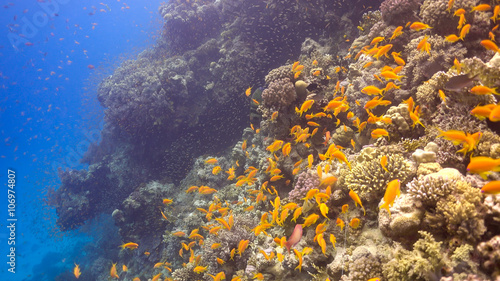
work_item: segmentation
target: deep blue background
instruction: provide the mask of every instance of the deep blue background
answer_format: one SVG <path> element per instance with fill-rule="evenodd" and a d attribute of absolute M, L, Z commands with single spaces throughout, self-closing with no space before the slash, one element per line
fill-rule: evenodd
<path fill-rule="evenodd" d="M 96 87 L 102 78 L 112 73 L 121 61 L 134 57 L 139 52 L 152 45 L 161 30 L 162 22 L 158 13 L 158 7 L 162 1 L 118 0 L 83 1 L 73 0 L 25 0 L 21 1 L 0 1 L 0 189 L 0 280 L 52 280 L 62 272 L 72 270 L 74 262 L 81 263 L 85 254 L 81 249 L 103 230 L 88 225 L 85 229 L 61 234 L 55 224 L 56 214 L 43 202 L 48 189 L 58 187 L 59 183 L 56 172 L 57 167 L 68 168 L 85 168 L 77 161 L 91 140 L 95 140 L 102 125 L 103 111 L 96 99 Z M 7 168 L 16 170 L 16 216 L 18 220 L 16 232 L 16 275 L 7 272 L 7 177 Z M 95 69 L 89 69 L 88 65 L 94 65 Z M 19 37 L 24 31 L 26 37 Z M 100 3 L 107 4 L 110 9 Z"/>

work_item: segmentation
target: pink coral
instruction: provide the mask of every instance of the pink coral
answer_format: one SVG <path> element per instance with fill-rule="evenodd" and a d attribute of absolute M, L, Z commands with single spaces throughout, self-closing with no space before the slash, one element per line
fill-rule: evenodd
<path fill-rule="evenodd" d="M 292 202 L 297 202 L 301 200 L 301 198 L 305 197 L 307 192 L 312 189 L 317 188 L 320 182 L 318 176 L 310 170 L 308 171 L 302 172 L 297 178 L 294 189 L 289 193 L 289 200 Z"/>

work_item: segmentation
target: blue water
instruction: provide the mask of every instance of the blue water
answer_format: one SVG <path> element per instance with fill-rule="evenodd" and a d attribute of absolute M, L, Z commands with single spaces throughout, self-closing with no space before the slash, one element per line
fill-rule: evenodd
<path fill-rule="evenodd" d="M 43 202 L 47 192 L 59 185 L 56 169 L 85 168 L 78 162 L 89 144 L 99 138 L 99 131 L 102 127 L 103 111 L 96 99 L 96 88 L 100 80 L 111 72 L 120 63 L 152 45 L 161 28 L 161 21 L 157 9 L 162 1 L 118 0 L 111 1 L 40 0 L 0 2 L 0 91 L 0 186 L 0 280 L 54 280 L 58 276 L 72 270 L 74 262 L 82 264 L 96 256 L 90 243 L 102 234 L 113 235 L 115 230 L 100 223 L 110 218 L 100 217 L 77 231 L 61 233 L 55 223 L 56 213 Z M 14 218 L 18 221 L 8 221 L 8 169 L 15 172 L 15 206 Z M 10 247 L 15 247 L 15 273 L 9 272 L 9 262 Z M 10 233 L 7 224 L 15 222 L 14 239 L 16 245 L 8 245 Z"/>

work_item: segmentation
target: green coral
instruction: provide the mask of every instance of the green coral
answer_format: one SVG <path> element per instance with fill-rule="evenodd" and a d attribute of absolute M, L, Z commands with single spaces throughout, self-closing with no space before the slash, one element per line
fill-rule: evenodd
<path fill-rule="evenodd" d="M 444 259 L 441 253 L 441 246 L 442 242 L 437 242 L 430 233 L 423 231 L 419 231 L 419 234 L 423 237 L 416 242 L 413 247 L 413 251 L 409 251 L 401 248 L 395 251 L 394 258 L 383 266 L 383 274 L 385 278 L 384 280 L 395 281 L 404 281 L 435 280 L 439 274 L 440 269 L 445 263 Z"/>

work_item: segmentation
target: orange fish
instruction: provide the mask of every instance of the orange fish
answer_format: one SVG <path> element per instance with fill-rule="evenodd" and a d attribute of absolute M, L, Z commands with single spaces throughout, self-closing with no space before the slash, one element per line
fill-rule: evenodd
<path fill-rule="evenodd" d="M 428 25 L 420 22 L 415 22 L 410 25 L 410 29 L 417 31 L 433 28 Z"/>
<path fill-rule="evenodd" d="M 417 50 L 420 50 L 422 52 L 426 51 L 430 56 L 430 52 L 431 48 L 430 43 L 427 42 L 428 36 L 426 35 L 419 43 L 417 46 Z"/>
<path fill-rule="evenodd" d="M 384 197 L 384 202 L 379 208 L 379 209 L 384 208 L 388 211 L 389 215 L 390 217 L 391 215 L 390 211 L 389 209 L 393 204 L 396 198 L 396 197 L 400 196 L 400 183 L 399 179 L 395 179 L 388 183 Z"/>
<path fill-rule="evenodd" d="M 110 275 L 112 278 L 116 278 L 118 279 L 119 277 L 117 273 L 116 264 L 117 263 L 112 263 L 112 266 L 110 270 Z"/>
<path fill-rule="evenodd" d="M 467 171 L 471 173 L 475 173 L 480 175 L 483 179 L 487 179 L 487 177 L 492 171 L 496 172 L 500 172 L 500 159 L 493 159 L 489 157 L 482 156 L 478 156 L 476 157 L 472 157 L 471 156 L 469 165 L 467 167 Z"/>
<path fill-rule="evenodd" d="M 481 192 L 483 193 L 490 194 L 496 194 L 494 195 L 500 194 L 500 181 L 492 181 L 486 184 L 481 188 Z"/>
<path fill-rule="evenodd" d="M 371 133 L 371 137 L 375 139 L 378 138 L 385 136 L 387 136 L 390 140 L 389 134 L 385 129 L 381 129 L 380 128 L 373 130 Z"/>
<path fill-rule="evenodd" d="M 403 27 L 401 26 L 399 26 L 394 30 L 389 42 L 396 38 L 402 34 L 404 33 L 402 31 Z"/>
<path fill-rule="evenodd" d="M 380 163 L 383 169 L 387 172 L 388 172 L 387 167 L 386 168 L 388 161 L 388 159 L 386 155 L 383 155 L 381 158 Z"/>
<path fill-rule="evenodd" d="M 251 95 L 251 93 L 252 87 L 251 87 L 247 88 L 247 90 L 245 92 L 245 94 L 247 97 Z"/>
<path fill-rule="evenodd" d="M 469 24 L 465 24 L 467 25 L 463 26 L 460 32 L 460 36 L 459 38 L 463 41 L 465 37 L 469 32 L 471 25 Z"/>
<path fill-rule="evenodd" d="M 499 47 L 491 40 L 489 40 L 485 39 L 487 40 L 482 40 L 480 43 L 482 46 L 488 50 L 491 50 L 496 52 L 500 52 Z"/>
<path fill-rule="evenodd" d="M 73 271 L 74 275 L 77 279 L 80 277 L 81 273 L 79 266 L 79 264 L 78 266 L 75 262 L 75 266 Z"/>
<path fill-rule="evenodd" d="M 364 215 L 366 215 L 366 211 L 362 204 L 362 203 L 359 196 L 358 196 L 356 192 L 354 192 L 351 188 L 349 194 L 349 195 L 353 200 L 353 202 L 354 200 L 356 207 L 358 203 L 359 204 L 363 210 L 364 211 Z"/>
<path fill-rule="evenodd" d="M 127 248 L 133 250 L 138 248 L 138 244 L 137 243 L 130 242 L 126 243 L 125 243 L 118 247 L 121 247 L 123 249 Z"/>
<path fill-rule="evenodd" d="M 350 221 L 349 225 L 351 228 L 356 229 L 358 228 L 360 224 L 360 220 L 358 218 L 354 218 Z"/>
<path fill-rule="evenodd" d="M 496 92 L 496 88 L 490 88 L 485 86 L 479 85 L 478 86 L 474 86 L 470 91 L 472 94 L 479 95 L 485 95 L 489 94 L 500 95 L 500 93 L 498 93 Z"/>
<path fill-rule="evenodd" d="M 345 225 L 344 221 L 339 218 L 337 218 L 336 223 L 336 225 L 340 227 L 341 228 L 341 232 L 345 226 Z"/>

